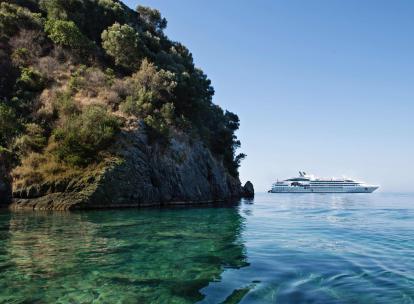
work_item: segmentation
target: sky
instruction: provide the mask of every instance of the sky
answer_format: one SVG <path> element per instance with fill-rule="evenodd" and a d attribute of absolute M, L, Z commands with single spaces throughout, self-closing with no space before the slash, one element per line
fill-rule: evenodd
<path fill-rule="evenodd" d="M 381 191 L 414 193 L 414 1 L 408 0 L 310 0 L 259 0 L 255 1 L 235 0 L 140 0 L 125 0 L 126 4 L 133 8 L 139 4 L 159 9 L 168 22 L 166 33 L 170 39 L 182 42 L 192 52 L 196 66 L 201 68 L 211 80 L 216 92 L 213 102 L 239 115 L 242 124 L 237 134 L 242 144 L 240 151 L 248 155 L 240 167 L 240 181 L 252 180 L 256 191 L 267 191 L 274 181 L 297 175 L 298 170 L 324 177 L 351 177 L 381 186 Z"/>

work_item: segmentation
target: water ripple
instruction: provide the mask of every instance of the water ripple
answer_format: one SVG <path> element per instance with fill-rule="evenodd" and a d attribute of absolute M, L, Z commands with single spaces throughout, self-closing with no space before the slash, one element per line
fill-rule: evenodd
<path fill-rule="evenodd" d="M 414 303 L 414 196 L 406 194 L 378 194 L 368 195 L 279 195 L 265 194 L 257 195 L 254 201 L 243 201 L 238 205 L 207 208 L 103 211 L 67 213 L 0 213 L 0 303 L 245 303 Z"/>

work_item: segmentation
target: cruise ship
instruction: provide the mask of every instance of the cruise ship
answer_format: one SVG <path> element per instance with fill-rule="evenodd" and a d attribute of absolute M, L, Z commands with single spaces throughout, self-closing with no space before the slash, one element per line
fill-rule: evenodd
<path fill-rule="evenodd" d="M 341 179 L 333 178 L 328 179 L 322 178 L 317 178 L 312 175 L 309 175 L 304 172 L 299 172 L 299 176 L 274 183 L 269 191 L 272 193 L 371 193 L 380 187 L 375 185 L 370 185 L 350 179 L 342 178 Z"/>

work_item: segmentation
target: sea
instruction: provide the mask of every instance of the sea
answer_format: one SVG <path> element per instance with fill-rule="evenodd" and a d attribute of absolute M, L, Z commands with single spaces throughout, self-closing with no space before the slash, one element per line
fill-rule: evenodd
<path fill-rule="evenodd" d="M 377 192 L 370 194 L 284 194 L 258 193 L 254 199 L 209 206 L 64 212 L 16 212 L 0 211 L 0 303 L 228 303 L 414 303 L 414 194 Z"/>

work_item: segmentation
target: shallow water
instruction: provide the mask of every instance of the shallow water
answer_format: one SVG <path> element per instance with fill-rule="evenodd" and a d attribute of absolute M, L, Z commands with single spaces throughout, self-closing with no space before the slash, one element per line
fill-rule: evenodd
<path fill-rule="evenodd" d="M 254 201 L 243 200 L 235 205 L 218 207 L 132 210 L 115 210 L 66 213 L 0 212 L 0 303 L 270 303 L 414 303 L 414 194 L 368 194 L 258 194 Z"/>

